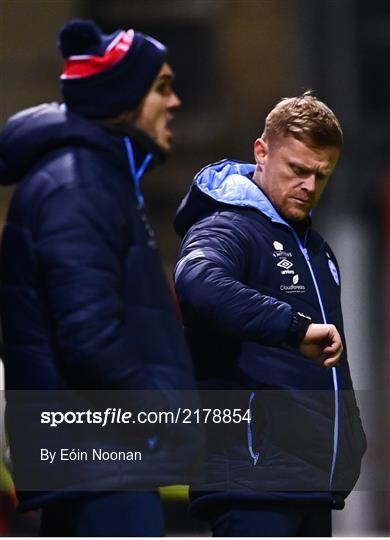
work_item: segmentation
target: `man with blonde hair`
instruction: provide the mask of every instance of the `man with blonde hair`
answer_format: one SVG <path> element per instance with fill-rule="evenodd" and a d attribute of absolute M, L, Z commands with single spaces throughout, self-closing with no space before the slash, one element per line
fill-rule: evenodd
<path fill-rule="evenodd" d="M 195 515 L 209 520 L 214 536 L 331 536 L 331 508 L 343 508 L 344 499 L 358 478 L 365 441 L 347 362 L 340 298 L 340 278 L 336 258 L 328 245 L 311 226 L 311 212 L 319 201 L 339 158 L 343 137 L 339 121 L 328 107 L 309 92 L 300 96 L 281 100 L 266 118 L 264 134 L 254 142 L 255 165 L 226 160 L 207 166 L 198 174 L 178 211 L 175 224 L 177 232 L 184 238 L 175 272 L 176 287 L 200 388 L 236 390 L 225 395 L 223 403 L 248 412 L 246 420 L 224 430 L 208 424 L 208 441 L 203 480 L 192 489 L 192 509 Z"/>

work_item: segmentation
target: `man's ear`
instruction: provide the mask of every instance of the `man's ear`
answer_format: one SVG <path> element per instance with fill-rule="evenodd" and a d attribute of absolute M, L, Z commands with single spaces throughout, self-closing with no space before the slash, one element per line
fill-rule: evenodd
<path fill-rule="evenodd" d="M 269 151 L 268 149 L 268 145 L 264 140 L 263 138 L 257 138 L 254 144 L 254 155 L 256 163 L 256 164 L 260 166 L 260 167 L 264 165 L 264 163 Z"/>

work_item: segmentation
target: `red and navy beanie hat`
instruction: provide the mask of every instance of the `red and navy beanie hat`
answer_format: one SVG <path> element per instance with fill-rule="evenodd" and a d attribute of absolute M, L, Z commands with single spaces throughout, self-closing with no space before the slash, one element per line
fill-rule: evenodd
<path fill-rule="evenodd" d="M 96 118 L 113 117 L 124 111 L 134 109 L 148 92 L 166 59 L 167 51 L 165 46 L 149 36 L 130 30 L 119 30 L 110 35 L 104 34 L 94 22 L 85 20 L 74 20 L 65 24 L 60 31 L 58 45 L 64 59 L 64 68 L 61 77 L 62 97 L 70 110 L 84 116 Z"/>

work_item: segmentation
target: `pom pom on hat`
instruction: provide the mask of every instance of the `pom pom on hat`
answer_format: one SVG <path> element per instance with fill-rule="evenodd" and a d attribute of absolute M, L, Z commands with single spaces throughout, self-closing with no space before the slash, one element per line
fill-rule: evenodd
<path fill-rule="evenodd" d="M 72 111 L 85 116 L 98 118 L 111 117 L 136 107 L 148 92 L 166 59 L 167 51 L 166 47 L 155 39 L 132 30 L 118 30 L 111 35 L 104 34 L 93 21 L 81 20 L 74 20 L 67 23 L 59 32 L 58 46 L 64 58 L 64 68 L 61 78 L 62 94 L 67 107 Z"/>
<path fill-rule="evenodd" d="M 59 48 L 64 58 L 74 55 L 84 54 L 86 50 L 101 44 L 101 30 L 93 21 L 73 20 L 66 25 L 60 30 L 58 42 Z"/>

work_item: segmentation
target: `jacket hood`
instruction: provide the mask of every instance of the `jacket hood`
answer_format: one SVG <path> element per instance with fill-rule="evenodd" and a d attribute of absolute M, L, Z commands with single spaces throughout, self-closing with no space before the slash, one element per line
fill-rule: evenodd
<path fill-rule="evenodd" d="M 196 175 L 189 191 L 181 203 L 177 212 L 174 224 L 175 230 L 180 236 L 184 236 L 189 228 L 203 215 L 224 207 L 238 207 L 255 209 L 264 214 L 273 221 L 283 224 L 287 224 L 278 213 L 262 190 L 253 182 L 252 177 L 255 170 L 255 165 L 232 160 L 224 160 L 207 166 Z"/>
<path fill-rule="evenodd" d="M 95 148 L 109 160 L 117 166 L 129 167 L 125 147 L 119 134 L 112 134 L 106 129 L 82 117 L 67 110 L 65 106 L 57 103 L 41 105 L 24 110 L 10 117 L 0 135 L 0 184 L 6 185 L 18 182 L 28 170 L 32 167 L 47 153 L 61 147 L 72 146 Z M 153 154 L 154 162 L 161 161 L 150 139 L 150 149 L 144 140 L 149 139 L 144 135 L 135 133 L 130 135 L 138 148 L 144 152 L 136 152 L 142 160 L 142 154 L 149 152 Z"/>

